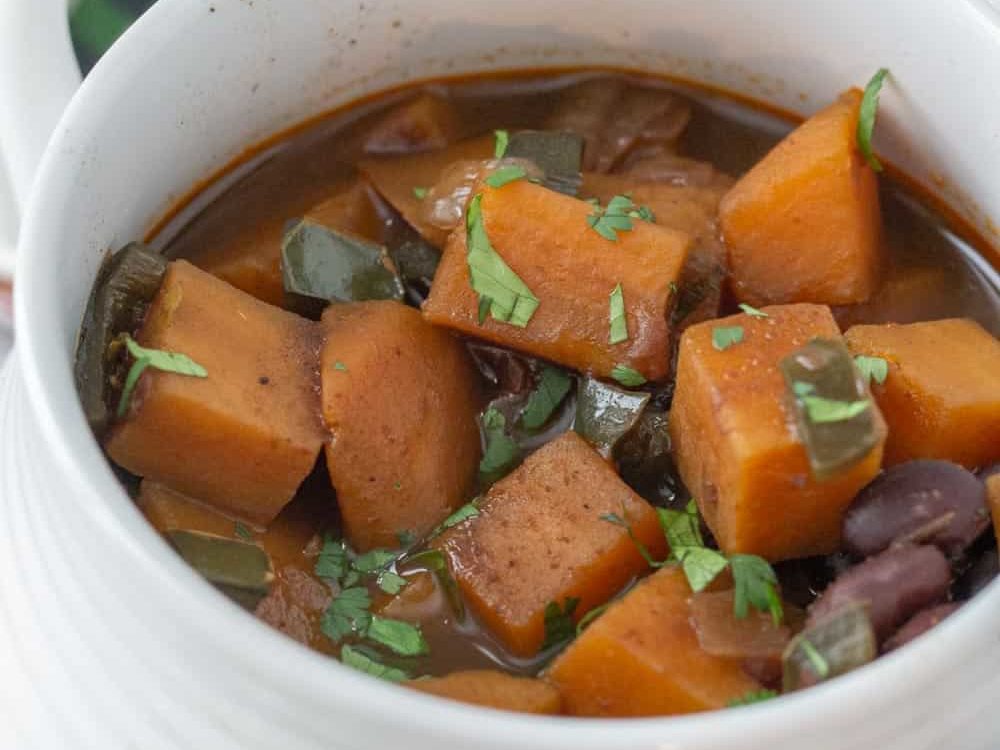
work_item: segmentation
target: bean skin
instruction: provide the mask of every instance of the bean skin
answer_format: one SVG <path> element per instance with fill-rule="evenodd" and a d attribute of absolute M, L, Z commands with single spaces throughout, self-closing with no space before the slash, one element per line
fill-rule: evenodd
<path fill-rule="evenodd" d="M 885 641 L 882 650 L 886 652 L 896 649 L 906 644 L 930 630 L 960 607 L 960 603 L 947 603 L 934 606 L 919 612 L 907 621 L 898 631 Z"/>
<path fill-rule="evenodd" d="M 843 528 L 844 548 L 853 555 L 867 557 L 877 553 L 900 541 L 935 544 L 950 557 L 958 557 L 989 525 L 984 482 L 958 464 L 935 460 L 915 460 L 889 468 L 861 491 L 846 513 Z"/>
<path fill-rule="evenodd" d="M 908 545 L 891 548 L 844 572 L 824 591 L 811 608 L 807 626 L 824 618 L 850 602 L 867 602 L 873 628 L 880 643 L 891 635 L 916 612 L 946 599 L 951 581 L 951 570 L 947 559 L 936 547 L 929 545 Z"/>

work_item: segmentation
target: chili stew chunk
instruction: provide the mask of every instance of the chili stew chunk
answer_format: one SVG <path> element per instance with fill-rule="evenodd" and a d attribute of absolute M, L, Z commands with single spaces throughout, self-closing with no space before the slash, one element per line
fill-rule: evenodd
<path fill-rule="evenodd" d="M 227 186 L 194 199 L 187 220 L 108 256 L 85 314 L 76 362 L 81 403 L 97 437 L 140 511 L 210 586 L 278 631 L 350 667 L 423 693 L 500 710 L 579 716 L 656 716 L 737 707 L 802 689 L 863 666 L 936 627 L 996 575 L 1000 503 L 1000 298 L 946 222 L 885 175 L 871 147 L 882 70 L 863 92 L 852 88 L 794 130 L 763 113 L 715 107 L 719 96 L 644 79 L 594 73 L 438 82 L 339 113 L 253 158 Z"/>

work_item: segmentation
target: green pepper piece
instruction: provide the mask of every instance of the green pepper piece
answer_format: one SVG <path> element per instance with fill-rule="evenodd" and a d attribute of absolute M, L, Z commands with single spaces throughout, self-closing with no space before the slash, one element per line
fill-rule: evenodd
<path fill-rule="evenodd" d="M 302 220 L 292 225 L 285 233 L 282 244 L 282 269 L 284 288 L 288 293 L 333 302 L 348 302 L 385 299 L 402 300 L 404 293 L 403 284 L 389 261 L 385 247 L 337 231 L 307 220 Z"/>
<path fill-rule="evenodd" d="M 269 556 L 256 544 L 227 538 L 196 531 L 172 530 L 164 534 L 170 543 L 186 562 L 218 589 L 248 610 L 253 610 L 268 593 L 275 577 Z"/>
<path fill-rule="evenodd" d="M 862 460 L 884 437 L 886 428 L 878 413 L 867 386 L 844 344 L 835 340 L 815 339 L 783 359 L 780 366 L 786 382 L 789 400 L 794 411 L 799 436 L 807 451 L 813 476 L 818 480 L 827 479 Z"/>
<path fill-rule="evenodd" d="M 109 346 L 120 333 L 134 333 L 140 326 L 148 305 L 158 291 L 167 267 L 167 259 L 139 243 L 131 243 L 105 259 L 99 271 L 83 317 L 74 366 L 77 389 L 88 421 L 97 438 L 102 437 L 113 419 L 115 394 L 124 379 L 124 358 L 109 356 Z"/>
<path fill-rule="evenodd" d="M 783 687 L 785 692 L 801 689 L 842 674 L 873 661 L 878 654 L 876 637 L 868 613 L 867 604 L 852 603 L 821 621 L 805 629 L 789 642 L 783 654 Z"/>
<path fill-rule="evenodd" d="M 550 189 L 572 196 L 578 195 L 582 180 L 581 167 L 584 141 L 578 134 L 568 131 L 545 131 L 526 130 L 512 133 L 503 158 L 517 158 L 531 161 L 544 172 L 543 184 Z"/>
<path fill-rule="evenodd" d="M 616 444 L 635 427 L 651 397 L 649 393 L 632 391 L 616 387 L 587 376 L 580 383 L 577 404 L 575 430 L 606 458 L 610 457 Z"/>

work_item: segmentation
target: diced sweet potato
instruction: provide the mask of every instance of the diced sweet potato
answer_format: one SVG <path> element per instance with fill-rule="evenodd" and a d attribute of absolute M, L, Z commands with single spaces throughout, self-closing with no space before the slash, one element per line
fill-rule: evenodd
<path fill-rule="evenodd" d="M 1000 545 L 1000 474 L 995 474 L 986 478 L 987 496 L 987 500 L 992 518 L 996 540 Z"/>
<path fill-rule="evenodd" d="M 454 107 L 447 99 L 427 93 L 422 94 L 390 110 L 365 132 L 364 151 L 368 154 L 403 154 L 440 149 L 453 142 L 463 128 Z"/>
<path fill-rule="evenodd" d="M 280 306 L 284 304 L 285 296 L 281 271 L 281 245 L 287 220 L 304 214 L 319 223 L 372 240 L 379 239 L 379 224 L 368 192 L 370 188 L 363 179 L 351 179 L 326 192 L 330 196 L 311 208 L 310 203 L 320 191 L 315 187 L 306 191 L 302 205 L 284 206 L 278 214 L 269 206 L 259 206 L 245 201 L 239 205 L 240 214 L 230 218 L 230 225 L 239 226 L 241 222 L 249 228 L 245 231 L 236 231 L 225 242 L 212 235 L 208 240 L 219 244 L 198 248 L 191 260 L 199 267 L 263 301 Z M 246 222 L 247 215 L 254 216 L 254 221 Z M 231 204 L 227 202 L 224 206 L 228 211 Z M 193 237 L 184 244 L 191 245 Z"/>
<path fill-rule="evenodd" d="M 511 474 L 491 487 L 480 507 L 479 515 L 445 532 L 433 545 L 443 550 L 466 600 L 487 627 L 515 654 L 529 657 L 537 653 L 545 638 L 544 611 L 551 602 L 563 607 L 567 599 L 579 598 L 575 619 L 602 604 L 648 566 L 623 528 L 601 519 L 602 514 L 616 514 L 628 521 L 637 538 L 656 555 L 665 554 L 666 542 L 655 511 L 618 478 L 613 468 L 576 434 L 570 431 L 538 450 Z"/>
<path fill-rule="evenodd" d="M 886 464 L 890 465 L 917 458 L 934 458 L 950 460 L 972 469 L 1000 460 L 1000 343 L 977 323 L 966 319 L 950 319 L 904 325 L 854 326 L 845 335 L 852 353 L 885 358 L 889 363 L 889 372 L 884 385 L 873 384 L 872 390 L 889 426 L 885 455 Z"/>
<path fill-rule="evenodd" d="M 440 228 L 431 222 L 426 211 L 428 205 L 414 193 L 414 188 L 428 189 L 438 183 L 449 166 L 461 161 L 478 161 L 492 159 L 494 152 L 494 137 L 489 135 L 463 141 L 439 150 L 409 155 L 366 159 L 359 164 L 359 168 L 383 198 L 389 203 L 429 242 L 438 247 L 444 246 L 450 230 Z"/>
<path fill-rule="evenodd" d="M 380 546 L 397 547 L 400 532 L 424 535 L 470 497 L 477 473 L 480 445 L 476 417 L 479 405 L 476 371 L 462 345 L 449 333 L 426 323 L 417 311 L 393 301 L 330 305 L 322 317 L 326 337 L 321 355 L 322 413 L 332 436 L 326 448 L 327 466 L 337 494 L 347 539 L 359 552 Z"/>
<path fill-rule="evenodd" d="M 525 328 L 489 318 L 478 324 L 478 297 L 470 286 L 465 227 L 459 227 L 450 237 L 423 310 L 428 321 L 600 376 L 608 377 L 617 364 L 628 365 L 652 381 L 667 375 L 670 338 L 668 318 L 675 302 L 671 284 L 677 283 L 691 243 L 689 235 L 636 219 L 631 231 L 619 231 L 617 243 L 606 239 L 587 224 L 592 205 L 522 180 L 497 189 L 483 187 L 480 213 L 493 248 L 539 299 L 540 304 Z M 609 344 L 609 295 L 619 283 L 623 288 L 629 339 L 618 344 Z"/>
<path fill-rule="evenodd" d="M 594 621 L 552 664 L 546 677 L 557 686 L 562 697 L 564 712 L 574 715 L 611 717 L 671 715 L 723 708 L 728 702 L 760 689 L 760 685 L 743 671 L 739 659 L 710 655 L 701 649 L 690 619 L 690 587 L 682 571 L 676 567 L 667 567 L 646 579 Z"/>
<path fill-rule="evenodd" d="M 559 713 L 561 703 L 558 691 L 551 685 L 541 680 L 515 676 L 492 670 L 474 670 L 452 673 L 447 676 L 406 682 L 407 686 L 418 691 L 445 698 L 499 710 L 536 714 L 554 715 Z"/>
<path fill-rule="evenodd" d="M 839 548 L 842 515 L 859 489 L 878 473 L 882 456 L 882 443 L 858 463 L 821 482 L 812 477 L 806 449 L 796 434 L 794 414 L 778 364 L 783 358 L 815 337 L 839 339 L 839 332 L 828 307 L 802 304 L 764 308 L 767 318 L 738 315 L 692 326 L 682 336 L 670 428 L 678 468 L 723 551 L 757 554 L 772 561 L 830 553 Z M 714 327 L 742 326 L 744 339 L 720 352 L 712 345 Z M 877 426 L 884 431 L 881 417 L 876 413 Z"/>
<path fill-rule="evenodd" d="M 723 199 L 720 209 L 720 220 L 729 255 L 732 286 L 737 298 L 754 305 L 799 302 L 850 304 L 864 301 L 877 289 L 880 273 L 880 214 L 876 175 L 861 155 L 855 143 L 861 92 L 853 88 L 791 133 L 741 179 Z"/>
<path fill-rule="evenodd" d="M 636 204 L 646 206 L 652 210 L 658 225 L 690 234 L 694 240 L 679 281 L 678 317 L 681 329 L 700 321 L 718 317 L 727 262 L 725 248 L 720 239 L 717 219 L 719 202 L 732 183 L 730 178 L 718 174 L 711 185 L 692 187 L 656 182 L 640 182 L 621 175 L 584 174 L 581 197 L 596 197 L 605 205 L 614 195 L 629 194 Z"/>
<path fill-rule="evenodd" d="M 259 301 L 185 261 L 175 261 L 169 267 L 136 340 L 145 347 L 183 353 L 208 370 L 205 379 L 146 369 L 132 397 L 126 418 L 112 428 L 105 446 L 111 458 L 129 471 L 168 486 L 234 516 L 265 525 L 284 507 L 313 467 L 326 434 L 320 421 L 315 379 L 319 333 L 316 325 Z"/>

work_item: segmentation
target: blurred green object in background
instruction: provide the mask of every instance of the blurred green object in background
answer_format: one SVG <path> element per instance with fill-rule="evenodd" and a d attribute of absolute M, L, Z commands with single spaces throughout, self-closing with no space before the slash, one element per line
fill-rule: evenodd
<path fill-rule="evenodd" d="M 77 56 L 83 71 L 88 71 L 117 38 L 140 15 L 153 4 L 154 0 L 78 0 L 73 6 L 70 12 L 70 27 Z"/>

